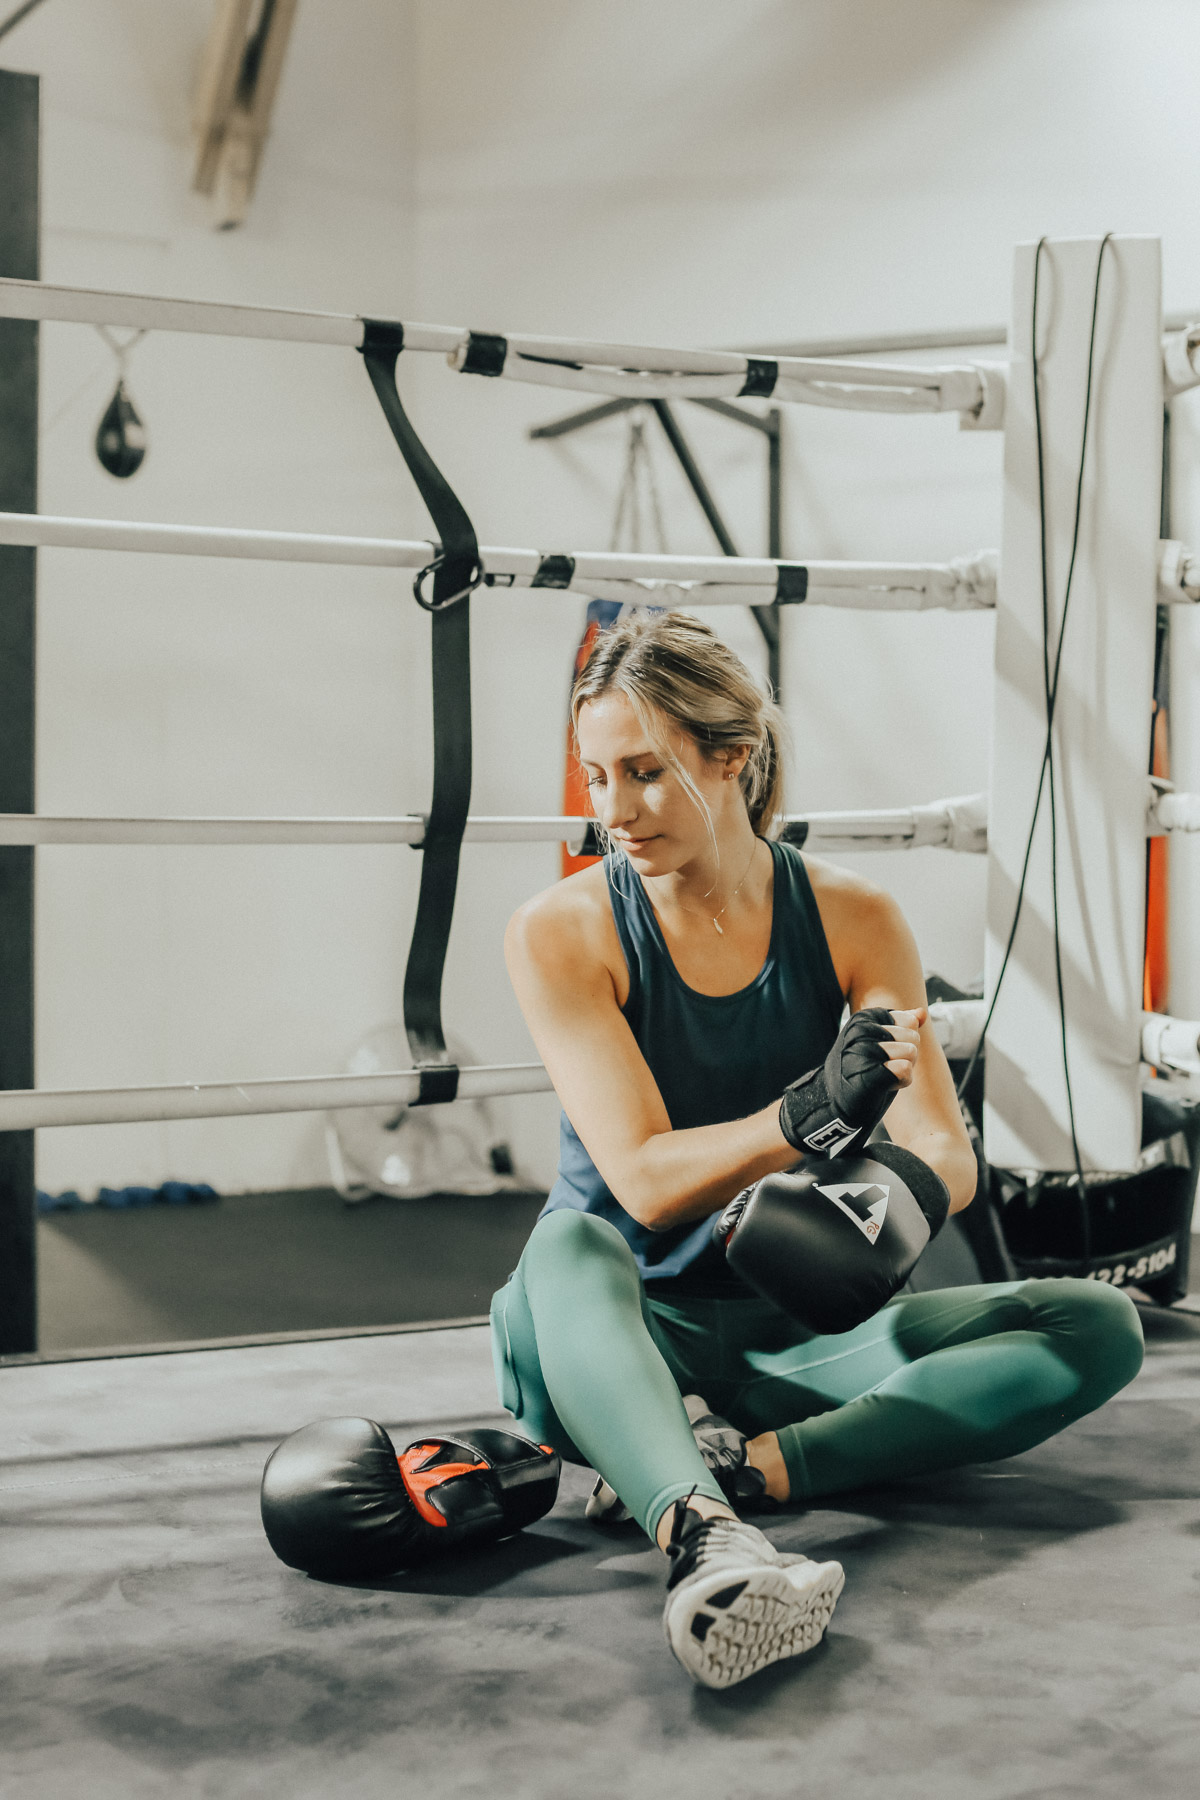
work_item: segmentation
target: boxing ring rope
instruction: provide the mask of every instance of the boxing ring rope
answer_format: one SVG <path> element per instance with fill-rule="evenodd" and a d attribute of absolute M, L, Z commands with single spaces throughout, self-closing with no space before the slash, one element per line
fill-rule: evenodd
<path fill-rule="evenodd" d="M 98 845 L 111 846 L 297 846 L 402 844 L 420 849 L 427 824 L 422 814 L 387 817 L 303 817 L 69 816 L 11 813 L 0 815 L 0 846 Z M 780 821 L 781 838 L 815 853 L 875 852 L 936 847 L 968 854 L 987 854 L 987 794 L 980 793 L 903 808 L 813 812 L 785 815 Z M 468 816 L 463 835 L 466 843 L 566 843 L 573 854 L 599 854 L 602 847 L 589 818 L 561 816 Z M 1147 836 L 1200 831 L 1200 795 L 1176 792 L 1152 782 L 1148 789 Z"/>
<path fill-rule="evenodd" d="M 60 1126 L 155 1122 L 413 1104 L 420 1094 L 421 1071 L 416 1068 L 369 1075 L 346 1075 L 96 1089 L 41 1089 L 0 1091 L 0 1132 Z M 1200 1023 L 1145 1013 L 1142 1026 L 1142 1057 L 1165 1072 L 1200 1074 Z M 552 1083 L 542 1064 L 532 1063 L 458 1068 L 458 1098 L 466 1099 L 509 1097 L 552 1091 Z M 977 1043 L 987 1009 L 983 1000 L 935 1002 L 929 1008 L 933 1030 L 948 1057 L 961 1060 L 969 1056 Z"/>
<path fill-rule="evenodd" d="M 900 413 L 958 412 L 980 425 L 999 423 L 1003 407 L 1003 372 L 989 366 L 907 367 L 822 358 L 753 356 L 745 353 L 627 345 L 571 339 L 471 331 L 467 327 L 385 322 L 398 350 L 442 354 L 455 371 L 637 399 L 760 397 L 798 403 Z M 372 321 L 353 316 L 105 292 L 8 278 L 0 281 L 0 317 L 30 319 L 364 348 Z"/>
<path fill-rule="evenodd" d="M 604 552 L 555 552 L 480 546 L 484 586 L 558 591 L 646 604 L 696 606 L 710 605 L 821 604 L 877 609 L 985 609 L 995 604 L 996 555 L 989 551 L 939 564 L 808 561 Z M 422 570 L 441 549 L 435 540 L 412 541 L 71 518 L 0 512 L 0 544 L 47 548 L 68 548 Z"/>
<path fill-rule="evenodd" d="M 997 604 L 998 552 L 985 550 L 943 563 L 893 563 L 667 555 L 629 552 L 544 552 L 528 549 L 480 546 L 484 585 L 493 589 L 526 588 L 661 605 L 693 607 L 708 605 L 817 604 L 877 610 L 989 610 Z M 401 540 L 159 523 L 85 519 L 0 511 L 0 545 L 75 549 L 421 570 L 441 548 L 435 540 Z M 1159 544 L 1159 599 L 1163 604 L 1200 601 L 1200 556 L 1173 538 Z"/>
<path fill-rule="evenodd" d="M 373 818 L 66 817 L 17 813 L 0 815 L 0 845 L 286 845 L 403 844 L 421 848 L 427 822 L 420 814 Z M 987 796 L 980 794 L 899 809 L 817 812 L 783 817 L 780 834 L 787 841 L 814 851 L 882 850 L 939 847 L 969 853 L 986 853 Z M 517 842 L 567 843 L 575 854 L 598 854 L 601 848 L 589 819 L 581 816 L 533 817 L 476 817 L 467 818 L 463 841 L 480 843 Z"/>

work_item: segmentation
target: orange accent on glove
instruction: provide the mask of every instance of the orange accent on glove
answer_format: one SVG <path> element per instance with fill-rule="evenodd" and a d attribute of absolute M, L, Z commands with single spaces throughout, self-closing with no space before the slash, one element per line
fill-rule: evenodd
<path fill-rule="evenodd" d="M 410 1445 L 397 1459 L 404 1484 L 421 1517 L 434 1527 L 445 1527 L 448 1522 L 427 1497 L 430 1490 L 456 1477 L 474 1472 L 488 1472 L 488 1462 L 468 1463 L 425 1462 L 421 1459 L 437 1455 L 444 1447 L 441 1443 L 427 1441 Z"/>

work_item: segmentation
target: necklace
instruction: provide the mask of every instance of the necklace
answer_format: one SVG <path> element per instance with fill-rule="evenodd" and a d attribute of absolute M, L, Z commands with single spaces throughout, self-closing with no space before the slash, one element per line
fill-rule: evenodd
<path fill-rule="evenodd" d="M 719 921 L 724 915 L 732 901 L 740 892 L 749 874 L 754 862 L 757 849 L 757 841 L 752 850 L 750 861 L 747 865 L 742 877 L 738 884 L 728 897 L 725 903 L 716 915 L 711 915 L 714 928 L 718 935 L 724 935 L 724 931 Z M 696 914 L 692 916 L 702 916 Z M 686 911 L 691 909 L 682 909 Z"/>

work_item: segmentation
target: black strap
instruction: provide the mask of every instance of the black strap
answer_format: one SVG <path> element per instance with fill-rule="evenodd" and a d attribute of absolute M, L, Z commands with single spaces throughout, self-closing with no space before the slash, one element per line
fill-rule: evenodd
<path fill-rule="evenodd" d="M 460 851 L 470 800 L 472 768 L 470 681 L 469 594 L 483 580 L 476 535 L 468 515 L 416 433 L 401 404 L 395 377 L 396 359 L 403 346 L 403 327 L 397 324 L 365 320 L 361 351 L 373 386 L 398 447 L 433 520 L 440 542 L 440 553 L 432 565 L 432 598 L 423 599 L 418 576 L 417 597 L 431 614 L 434 753 L 433 793 L 424 836 L 420 888 L 404 984 L 403 1000 L 405 1028 L 420 1081 L 417 1105 L 448 1101 L 456 1097 L 459 1071 L 447 1052 L 441 1014 L 441 987 L 456 893 Z"/>
<path fill-rule="evenodd" d="M 809 822 L 803 819 L 788 821 L 782 829 L 780 836 L 782 841 L 798 848 L 802 847 L 809 834 Z"/>
<path fill-rule="evenodd" d="M 778 364 L 774 360 L 748 357 L 745 379 L 739 391 L 740 397 L 768 397 L 773 394 L 778 377 Z"/>
<path fill-rule="evenodd" d="M 508 349 L 507 339 L 502 335 L 469 331 L 466 351 L 459 371 L 490 377 L 497 377 L 503 375 Z"/>
<path fill-rule="evenodd" d="M 778 563 L 777 568 L 777 576 L 775 598 L 775 604 L 797 604 L 806 602 L 809 582 L 809 572 L 806 566 L 792 563 Z"/>

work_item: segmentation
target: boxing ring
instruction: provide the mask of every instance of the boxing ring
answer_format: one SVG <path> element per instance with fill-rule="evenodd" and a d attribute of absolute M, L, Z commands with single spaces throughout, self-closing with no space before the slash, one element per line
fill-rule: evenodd
<path fill-rule="evenodd" d="M 62 818 L 32 814 L 0 815 L 0 844 L 405 844 L 422 851 L 421 886 L 403 997 L 412 1068 L 369 1077 L 340 1074 L 151 1087 L 0 1091 L 0 1130 L 220 1116 L 521 1094 L 549 1086 L 537 1064 L 456 1068 L 444 1046 L 440 989 L 464 843 L 559 841 L 584 852 L 598 848 L 586 820 L 470 816 L 470 604 L 519 586 L 555 597 L 574 594 L 654 605 L 834 606 L 884 610 L 992 610 L 997 614 L 996 725 L 991 793 L 882 812 L 820 813 L 781 822 L 784 838 L 827 853 L 934 846 L 989 856 L 988 1004 L 938 1002 L 934 1024 L 950 1054 L 970 1055 L 986 1020 L 997 1052 L 985 1102 L 984 1140 L 992 1160 L 1035 1169 L 1065 1168 L 1062 1102 L 1044 1098 L 1059 1060 L 1045 943 L 1020 938 L 1007 993 L 995 994 L 1000 946 L 1028 870 L 1015 877 L 1037 767 L 1029 764 L 1035 691 L 1006 645 L 1025 642 L 1036 583 L 1017 560 L 1028 555 L 1031 430 L 1028 359 L 924 367 L 830 358 L 774 357 L 478 332 L 465 328 L 109 293 L 10 279 L 0 281 L 0 316 L 300 343 L 359 352 L 397 444 L 438 531 L 418 542 L 0 513 L 0 544 L 412 570 L 414 600 L 432 615 L 435 779 L 429 814 L 388 819 Z M 1005 430 L 1004 579 L 995 550 L 929 565 L 650 555 L 480 547 L 468 516 L 406 416 L 395 381 L 398 358 L 439 355 L 453 372 L 636 399 L 744 397 L 882 413 L 956 413 L 964 430 Z M 1056 727 L 1063 744 L 1086 743 L 1064 829 L 1074 851 L 1076 825 L 1100 793 L 1110 851 L 1127 860 L 1147 836 L 1200 829 L 1200 797 L 1164 791 L 1136 768 L 1136 735 L 1149 715 L 1148 637 L 1128 596 L 1140 584 L 1143 608 L 1200 600 L 1200 558 L 1148 525 L 1149 455 L 1134 433 L 1158 426 L 1163 397 L 1200 383 L 1200 329 L 1162 333 L 1155 240 L 1110 240 L 1123 289 L 1110 311 L 1106 399 L 1095 427 L 1112 441 L 1095 458 L 1096 518 L 1120 514 L 1105 543 L 1091 547 L 1092 606 L 1104 615 L 1104 719 L 1069 680 Z M 1094 1084 L 1098 1098 L 1070 1128 L 1080 1167 L 1130 1171 L 1139 1165 L 1139 1066 L 1184 1073 L 1200 1067 L 1200 1024 L 1143 1014 L 1136 990 L 1143 922 L 1128 892 L 1100 918 L 1081 914 L 1067 928 L 1068 961 L 1082 951 L 1068 1028 L 1081 1094 Z M 1052 377 L 1087 309 L 1083 248 L 1055 245 L 1059 315 L 1046 373 Z M 1027 340 L 1033 263 L 1018 252 L 1014 345 Z M 1050 462 L 1078 425 L 1056 385 Z M 1145 518 L 1131 512 L 1131 474 L 1139 477 Z"/>
<path fill-rule="evenodd" d="M 1107 1798 L 1160 1774 L 1182 1789 L 1194 1767 L 1194 1631 L 1188 1589 L 1200 1571 L 1193 1501 L 1200 1472 L 1200 1394 L 1193 1320 L 1147 1312 L 1147 1371 L 1109 1406 L 1010 1465 L 971 1468 L 771 1522 L 780 1548 L 846 1557 L 855 1573 L 825 1647 L 726 1696 L 688 1689 L 658 1640 L 662 1558 L 639 1537 L 603 1538 L 582 1520 L 591 1473 L 567 1466 L 555 1512 L 483 1558 L 366 1584 L 305 1582 L 275 1563 L 260 1534 L 255 1496 L 265 1454 L 286 1433 L 322 1415 L 369 1413 L 402 1441 L 416 1430 L 499 1423 L 485 1328 L 470 1325 L 100 1360 L 7 1359 L 0 1492 L 21 1563 L 3 1583 L 0 1739 L 32 1798 L 85 1784 L 89 1800 L 164 1793 L 383 1794 L 415 1783 L 425 1793 L 611 1794 L 669 1800 L 709 1793 L 830 1795 L 1085 1793 Z M 1051 870 L 1036 845 L 1014 952 L 1027 1028 L 1019 1034 L 997 982 L 1037 779 L 1037 584 L 1027 573 L 1032 428 L 1022 360 L 935 368 L 648 349 L 116 295 L 0 280 L 0 315 L 277 339 L 369 353 L 376 390 L 435 520 L 431 539 L 413 542 L 0 514 L 0 545 L 388 567 L 413 575 L 434 636 L 434 779 L 429 813 L 388 818 L 0 817 L 0 845 L 407 845 L 423 857 L 404 999 L 412 1065 L 385 1074 L 0 1094 L 0 1130 L 449 1100 L 544 1090 L 539 1064 L 457 1068 L 444 1048 L 440 990 L 460 852 L 486 856 L 488 843 L 596 844 L 586 819 L 473 816 L 470 806 L 468 617 L 515 585 L 540 590 L 547 608 L 576 593 L 646 604 L 773 606 L 786 629 L 792 606 L 989 610 L 997 614 L 997 719 L 991 791 L 872 811 L 812 812 L 782 821 L 783 836 L 821 854 L 929 848 L 988 859 L 989 981 L 982 999 L 935 1001 L 930 1011 L 949 1057 L 969 1060 L 987 1020 L 1005 1062 L 986 1128 L 1000 1150 L 1017 1134 L 1031 1169 L 1066 1168 L 1052 948 L 1068 955 L 1072 1070 L 1105 1064 L 1101 1117 L 1075 1121 L 1089 1169 L 1136 1166 L 1135 1108 L 1146 1066 L 1182 1074 L 1200 1068 L 1199 1024 L 1141 1010 L 1141 913 L 1123 892 L 1102 919 L 1072 913 L 1064 879 L 1059 934 L 1050 939 Z M 957 413 L 967 429 L 1006 429 L 1005 542 L 931 565 L 665 557 L 483 547 L 387 388 L 398 351 L 447 357 L 451 371 L 634 398 L 736 396 L 882 412 Z M 1134 395 L 1099 466 L 1100 500 L 1121 484 L 1132 507 L 1115 585 L 1092 572 L 1103 660 L 1063 661 L 1064 841 L 1091 843 L 1090 785 L 1066 753 L 1078 741 L 1102 773 L 1116 743 L 1122 756 L 1104 841 L 1142 862 L 1149 837 L 1200 829 L 1200 797 L 1164 790 L 1147 776 L 1148 665 L 1115 628 L 1123 607 L 1135 638 L 1161 606 L 1200 601 L 1200 564 L 1150 516 L 1146 441 L 1151 407 Z M 1115 364 L 1135 360 L 1157 416 L 1165 394 L 1200 383 L 1200 330 L 1163 335 L 1142 239 L 1128 252 L 1129 305 L 1116 322 Z M 1086 337 L 1091 247 L 1061 250 L 1059 332 Z M 1124 671 L 1104 718 L 1080 708 L 1084 667 L 1107 696 L 1105 657 Z M 1079 424 L 1065 404 L 1047 423 L 1055 456 L 1075 457 Z M 1016 315 L 1028 323 L 1032 265 L 1018 257 Z M 1048 1101 L 1030 1125 L 1018 1102 L 1032 1082 Z M 1052 494 L 1052 529 L 1070 528 L 1070 504 Z"/>

